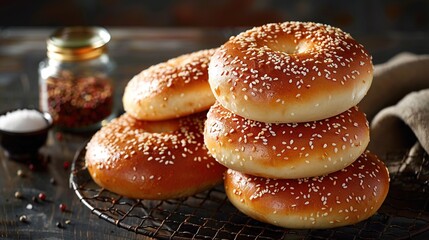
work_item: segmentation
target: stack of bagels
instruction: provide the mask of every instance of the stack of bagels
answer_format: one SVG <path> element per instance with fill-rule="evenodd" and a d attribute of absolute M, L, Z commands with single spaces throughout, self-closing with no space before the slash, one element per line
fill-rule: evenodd
<path fill-rule="evenodd" d="M 389 187 L 389 174 L 384 164 L 374 155 L 365 150 L 369 142 L 369 126 L 365 115 L 357 106 L 369 89 L 372 81 L 373 68 L 371 57 L 364 48 L 349 35 L 337 28 L 322 24 L 299 22 L 284 22 L 256 27 L 232 37 L 219 48 L 190 53 L 147 68 L 128 82 L 123 95 L 124 114 L 105 125 L 92 137 L 86 147 L 85 163 L 91 176 L 97 184 L 111 191 L 127 197 L 143 199 L 165 199 L 189 196 L 214 186 L 224 180 L 225 191 L 232 204 L 244 213 L 258 220 L 287 228 L 328 228 L 353 224 L 368 218 L 378 210 L 386 197 Z"/>
<path fill-rule="evenodd" d="M 215 49 L 210 49 L 183 55 L 145 69 L 128 82 L 123 95 L 123 104 L 125 113 L 101 128 L 91 139 L 86 147 L 85 163 L 90 175 L 96 183 L 104 188 L 121 195 L 133 198 L 144 199 L 168 199 L 188 196 L 212 187 L 222 182 L 225 167 L 218 163 L 209 155 L 204 143 L 203 133 L 207 110 L 215 101 L 208 82 L 208 63 Z"/>
<path fill-rule="evenodd" d="M 317 23 L 287 22 L 256 27 L 232 37 L 215 52 L 210 61 L 209 70 L 209 84 L 217 101 L 209 110 L 204 132 L 204 141 L 211 155 L 227 169 L 224 180 L 226 194 L 232 203 L 242 212 L 258 220 L 287 228 L 327 228 L 348 225 L 367 219 L 379 209 L 387 194 L 389 186 L 389 175 L 385 166 L 377 157 L 366 150 L 369 140 L 369 127 L 365 114 L 356 106 L 366 94 L 372 82 L 373 67 L 371 57 L 364 48 L 349 35 L 337 28 Z"/>

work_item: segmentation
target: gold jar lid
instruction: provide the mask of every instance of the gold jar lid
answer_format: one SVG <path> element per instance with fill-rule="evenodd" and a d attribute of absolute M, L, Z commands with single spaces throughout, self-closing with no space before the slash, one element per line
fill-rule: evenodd
<path fill-rule="evenodd" d="M 47 54 L 49 58 L 64 61 L 75 61 L 86 60 L 98 57 L 107 50 L 107 44 L 110 40 L 111 37 L 109 33 L 106 29 L 99 27 L 85 27 L 78 26 L 74 27 L 65 27 L 54 31 L 47 41 Z"/>

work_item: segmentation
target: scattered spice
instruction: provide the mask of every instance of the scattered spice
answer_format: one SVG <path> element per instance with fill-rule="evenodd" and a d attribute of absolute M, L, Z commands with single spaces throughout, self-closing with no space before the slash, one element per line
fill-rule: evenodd
<path fill-rule="evenodd" d="M 14 195 L 15 197 L 16 198 L 21 199 L 23 196 L 21 192 L 17 191 L 16 191 Z"/>
<path fill-rule="evenodd" d="M 61 132 L 57 132 L 55 135 L 57 140 L 60 141 L 64 140 L 63 139 L 63 134 Z"/>
<path fill-rule="evenodd" d="M 65 161 L 63 164 L 63 167 L 66 171 L 70 166 L 70 162 L 69 161 Z"/>
<path fill-rule="evenodd" d="M 20 169 L 18 170 L 17 171 L 17 176 L 22 177 L 24 176 L 24 172 Z"/>
<path fill-rule="evenodd" d="M 65 219 L 65 224 L 69 225 L 70 223 L 71 225 L 71 220 L 67 219 L 66 221 Z"/>
<path fill-rule="evenodd" d="M 62 203 L 60 204 L 59 205 L 59 209 L 62 211 L 60 212 L 65 212 L 67 209 L 66 205 Z"/>
<path fill-rule="evenodd" d="M 19 221 L 22 222 L 27 223 L 28 221 L 27 216 L 26 215 L 22 215 L 19 217 Z"/>
<path fill-rule="evenodd" d="M 46 195 L 43 193 L 39 193 L 38 196 L 39 199 L 43 201 L 46 200 Z"/>
<path fill-rule="evenodd" d="M 81 77 L 77 77 L 68 71 L 61 71 L 59 76 L 51 76 L 46 81 L 46 85 L 47 107 L 53 118 L 55 124 L 62 127 L 71 128 L 76 128 L 88 126 L 100 122 L 111 114 L 113 107 L 113 87 L 109 79 L 96 76 Z"/>
<path fill-rule="evenodd" d="M 62 223 L 60 222 L 56 222 L 56 226 L 59 228 L 63 228 L 64 227 Z"/>
<path fill-rule="evenodd" d="M 50 180 L 49 180 L 52 185 L 55 185 L 56 183 L 56 182 L 55 178 L 51 177 Z"/>
<path fill-rule="evenodd" d="M 34 171 L 35 169 L 35 165 L 31 163 L 28 165 L 30 171 Z"/>
<path fill-rule="evenodd" d="M 26 207 L 26 209 L 31 210 L 33 209 L 33 205 L 31 204 L 27 204 Z"/>

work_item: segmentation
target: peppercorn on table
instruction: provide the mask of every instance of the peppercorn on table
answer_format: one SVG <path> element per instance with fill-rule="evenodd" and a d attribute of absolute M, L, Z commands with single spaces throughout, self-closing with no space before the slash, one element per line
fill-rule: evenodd
<path fill-rule="evenodd" d="M 134 238 L 145 239 L 144 234 L 137 234 L 131 229 L 126 230 L 119 222 L 113 222 L 93 209 L 92 211 L 83 203 L 88 203 L 84 197 L 78 197 L 70 184 L 70 177 L 73 160 L 94 132 L 65 132 L 54 127 L 50 130 L 47 142 L 40 150 L 36 160 L 10 160 L 0 148 L 0 238 L 5 239 L 126 239 Z M 178 29 L 110 28 L 109 31 L 112 37 L 109 46 L 109 53 L 116 66 L 112 79 L 115 87 L 114 106 L 114 115 L 120 115 L 123 111 L 121 99 L 124 88 L 128 81 L 143 69 L 181 54 L 219 46 L 240 29 Z M 39 65 L 46 57 L 46 41 L 54 29 L 16 28 L 0 29 L 0 112 L 13 109 L 39 108 L 39 80 L 38 73 Z M 374 64 L 383 62 L 401 51 L 428 52 L 427 39 L 419 36 L 362 36 L 359 40 L 367 47 L 374 57 Z M 429 233 L 424 233 L 417 236 L 421 239 L 429 238 Z M 195 236 L 191 229 L 188 236 Z M 386 46 L 386 40 L 394 44 Z"/>

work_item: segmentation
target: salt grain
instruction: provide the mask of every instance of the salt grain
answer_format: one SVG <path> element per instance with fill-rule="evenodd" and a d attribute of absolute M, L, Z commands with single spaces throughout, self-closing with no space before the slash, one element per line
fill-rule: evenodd
<path fill-rule="evenodd" d="M 9 112 L 4 115 L 0 116 L 0 130 L 6 131 L 17 132 L 23 132 L 36 131 L 42 129 L 47 126 L 47 122 L 41 113 L 35 110 L 24 109 L 20 109 L 15 111 Z"/>

